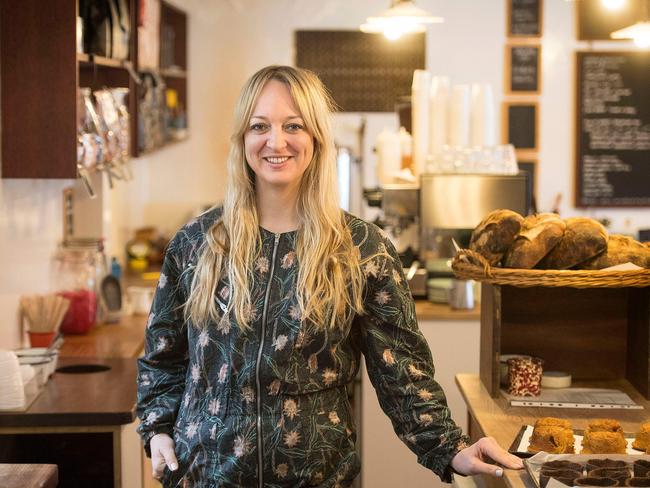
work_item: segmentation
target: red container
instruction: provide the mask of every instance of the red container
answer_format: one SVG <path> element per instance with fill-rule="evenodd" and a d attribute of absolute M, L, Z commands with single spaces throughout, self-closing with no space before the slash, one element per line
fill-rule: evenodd
<path fill-rule="evenodd" d="M 29 338 L 31 347 L 45 347 L 45 348 L 49 347 L 53 340 L 56 334 L 55 330 L 51 332 L 40 333 L 28 331 Z"/>
<path fill-rule="evenodd" d="M 61 324 L 60 329 L 63 334 L 84 334 L 88 332 L 96 322 L 97 301 L 95 292 L 87 289 L 79 289 L 81 290 L 59 292 L 58 294 L 70 300 L 70 305 Z"/>

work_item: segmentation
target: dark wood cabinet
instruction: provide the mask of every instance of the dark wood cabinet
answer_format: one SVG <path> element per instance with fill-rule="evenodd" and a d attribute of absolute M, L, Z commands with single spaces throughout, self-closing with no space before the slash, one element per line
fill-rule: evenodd
<path fill-rule="evenodd" d="M 129 87 L 129 108 L 131 132 L 131 156 L 138 157 L 138 85 L 129 68 L 138 66 L 138 0 L 128 0 L 131 30 L 129 57 L 125 61 L 91 55 L 76 53 L 76 30 L 78 11 L 78 0 L 23 0 L 0 2 L 0 64 L 1 142 L 2 178 L 76 178 L 78 104 L 77 99 L 78 88 Z M 171 32 L 174 38 L 174 58 L 176 66 L 161 66 L 161 76 L 177 91 L 179 100 L 187 111 L 187 16 L 183 11 L 161 2 L 161 32 Z"/>

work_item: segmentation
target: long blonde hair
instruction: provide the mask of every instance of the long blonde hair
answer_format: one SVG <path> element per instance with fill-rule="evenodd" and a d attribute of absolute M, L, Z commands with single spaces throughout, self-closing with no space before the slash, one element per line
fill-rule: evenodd
<path fill-rule="evenodd" d="M 240 328 L 247 329 L 250 325 L 252 308 L 249 283 L 253 280 L 253 264 L 261 251 L 261 239 L 256 205 L 255 176 L 247 163 L 244 148 L 244 135 L 248 129 L 253 110 L 261 91 L 269 80 L 277 80 L 286 84 L 312 138 L 314 145 L 313 157 L 301 179 L 297 204 L 299 223 L 296 239 L 296 250 L 299 266 L 296 287 L 296 294 L 303 320 L 309 320 L 319 327 L 343 326 L 353 314 L 363 312 L 363 277 L 359 255 L 345 222 L 345 215 L 338 205 L 335 154 L 331 124 L 331 115 L 334 105 L 325 87 L 315 74 L 307 70 L 286 66 L 268 66 L 255 73 L 245 84 L 239 96 L 234 113 L 234 127 L 227 164 L 228 172 L 222 217 L 209 229 L 195 269 L 190 296 L 185 305 L 185 317 L 199 327 L 205 326 L 209 321 L 219 321 L 219 315 L 215 302 L 216 285 L 223 274 L 227 274 L 230 285 L 230 302 L 227 313 L 233 313 Z"/>

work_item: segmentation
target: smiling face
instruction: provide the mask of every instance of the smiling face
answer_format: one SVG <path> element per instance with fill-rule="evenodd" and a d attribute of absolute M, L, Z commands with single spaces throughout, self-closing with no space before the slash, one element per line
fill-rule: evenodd
<path fill-rule="evenodd" d="M 288 190 L 298 192 L 300 180 L 312 159 L 314 151 L 313 137 L 306 130 L 305 123 L 293 100 L 288 86 L 283 82 L 271 79 L 266 83 L 259 96 L 253 110 L 244 138 L 244 147 L 247 163 L 255 174 L 256 189 L 272 188 L 276 190 Z"/>

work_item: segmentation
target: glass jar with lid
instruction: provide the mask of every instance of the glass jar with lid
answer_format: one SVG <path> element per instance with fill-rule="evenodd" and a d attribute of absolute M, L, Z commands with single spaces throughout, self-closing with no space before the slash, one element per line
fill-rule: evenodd
<path fill-rule="evenodd" d="M 54 292 L 69 299 L 71 303 L 60 327 L 61 332 L 65 334 L 83 334 L 88 332 L 97 322 L 99 286 L 106 269 L 101 241 L 89 239 L 68 240 L 59 245 L 52 258 L 50 276 Z"/>

